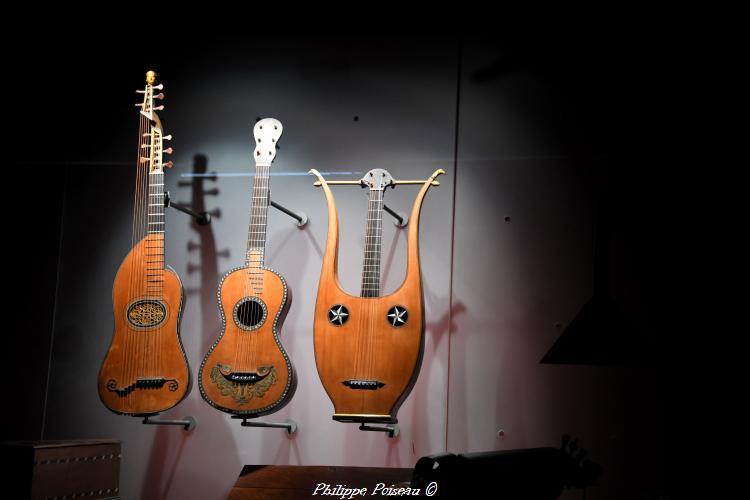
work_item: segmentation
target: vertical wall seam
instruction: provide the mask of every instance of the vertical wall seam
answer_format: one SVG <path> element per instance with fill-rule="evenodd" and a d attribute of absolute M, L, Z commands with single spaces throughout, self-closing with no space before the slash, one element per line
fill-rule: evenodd
<path fill-rule="evenodd" d="M 59 221 L 59 231 L 57 265 L 55 280 L 54 295 L 50 336 L 46 382 L 44 392 L 44 399 L 42 413 L 42 419 L 40 433 L 40 440 L 44 440 L 44 435 L 46 428 L 46 418 L 51 370 L 52 358 L 57 320 L 58 302 L 60 283 L 61 265 L 63 249 L 64 225 L 66 211 L 69 170 L 68 162 L 66 160 L 64 170 L 63 193 L 61 203 L 61 213 Z"/>
<path fill-rule="evenodd" d="M 453 287 L 455 256 L 455 228 L 456 206 L 456 196 L 458 176 L 458 151 L 459 129 L 460 105 L 461 80 L 462 72 L 462 50 L 463 46 L 460 34 L 457 43 L 456 93 L 454 138 L 453 173 L 452 212 L 451 223 L 450 273 L 449 271 L 449 296 L 448 329 L 447 379 L 446 384 L 445 441 L 445 452 L 448 452 L 449 423 L 450 389 L 451 346 L 453 323 L 452 324 L 453 304 Z"/>

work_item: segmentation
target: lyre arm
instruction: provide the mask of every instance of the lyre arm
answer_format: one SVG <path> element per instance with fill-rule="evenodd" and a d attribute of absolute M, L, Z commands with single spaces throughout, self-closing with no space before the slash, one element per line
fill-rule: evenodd
<path fill-rule="evenodd" d="M 405 281 L 415 280 L 414 283 L 421 283 L 420 276 L 419 237 L 419 219 L 422 205 L 425 195 L 431 186 L 438 186 L 439 184 L 435 179 L 439 176 L 445 174 L 444 169 L 437 169 L 429 178 L 423 181 L 418 181 L 423 184 L 414 202 L 410 218 L 410 224 L 407 243 L 407 265 Z"/>
<path fill-rule="evenodd" d="M 338 216 L 334 198 L 326 180 L 323 177 L 317 169 L 311 169 L 308 173 L 315 176 L 319 179 L 315 184 L 322 186 L 326 197 L 328 212 L 328 232 L 325 252 L 323 258 L 323 263 L 321 273 L 321 282 L 326 277 L 332 277 L 338 286 L 338 270 L 337 266 L 338 252 Z"/>

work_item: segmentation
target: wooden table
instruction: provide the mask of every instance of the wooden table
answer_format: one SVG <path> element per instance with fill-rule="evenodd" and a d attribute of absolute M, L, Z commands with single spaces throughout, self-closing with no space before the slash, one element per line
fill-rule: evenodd
<path fill-rule="evenodd" d="M 387 487 L 403 482 L 406 488 L 412 476 L 412 468 L 386 468 L 327 466 L 311 466 L 245 465 L 229 496 L 229 500 L 263 500 L 270 499 L 293 500 L 311 498 L 318 487 L 318 498 L 339 498 L 339 496 L 322 495 L 322 489 L 327 485 L 331 488 L 336 488 L 339 484 L 343 488 L 367 488 L 367 496 L 356 496 L 352 498 L 368 498 L 380 482 Z"/>

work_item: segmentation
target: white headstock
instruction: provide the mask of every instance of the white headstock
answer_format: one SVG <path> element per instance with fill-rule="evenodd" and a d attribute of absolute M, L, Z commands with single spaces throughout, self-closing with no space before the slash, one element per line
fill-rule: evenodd
<path fill-rule="evenodd" d="M 274 159 L 276 154 L 276 146 L 283 131 L 283 127 L 280 121 L 272 118 L 264 118 L 256 123 L 254 127 L 255 148 L 254 155 L 256 166 L 270 166 Z"/>
<path fill-rule="evenodd" d="M 382 191 L 394 182 L 394 180 L 389 172 L 383 169 L 374 169 L 367 172 L 360 182 L 371 190 L 378 190 Z"/>

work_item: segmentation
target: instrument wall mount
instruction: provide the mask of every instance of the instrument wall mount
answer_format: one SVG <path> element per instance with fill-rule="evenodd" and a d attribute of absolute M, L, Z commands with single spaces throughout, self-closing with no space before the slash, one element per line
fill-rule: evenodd
<path fill-rule="evenodd" d="M 197 426 L 197 420 L 192 416 L 187 416 L 180 420 L 174 419 L 157 419 L 151 418 L 159 414 L 150 414 L 148 415 L 138 415 L 139 417 L 143 417 L 142 423 L 145 425 L 178 425 L 183 427 L 185 431 L 190 432 Z"/>
<path fill-rule="evenodd" d="M 286 429 L 287 434 L 291 436 L 296 435 L 298 428 L 296 421 L 289 419 L 283 422 L 250 422 L 249 419 L 257 418 L 256 416 L 250 415 L 234 415 L 230 418 L 242 420 L 240 424 L 243 427 L 272 428 L 282 428 Z"/>
<path fill-rule="evenodd" d="M 211 213 L 204 211 L 198 213 L 187 207 L 170 200 L 169 192 L 165 192 L 164 203 L 164 207 L 171 207 L 179 211 L 189 215 L 195 218 L 198 225 L 207 225 L 211 223 Z M 295 212 L 271 200 L 270 205 L 296 220 L 297 227 L 301 228 L 305 227 L 309 219 L 307 215 L 303 212 Z"/>

